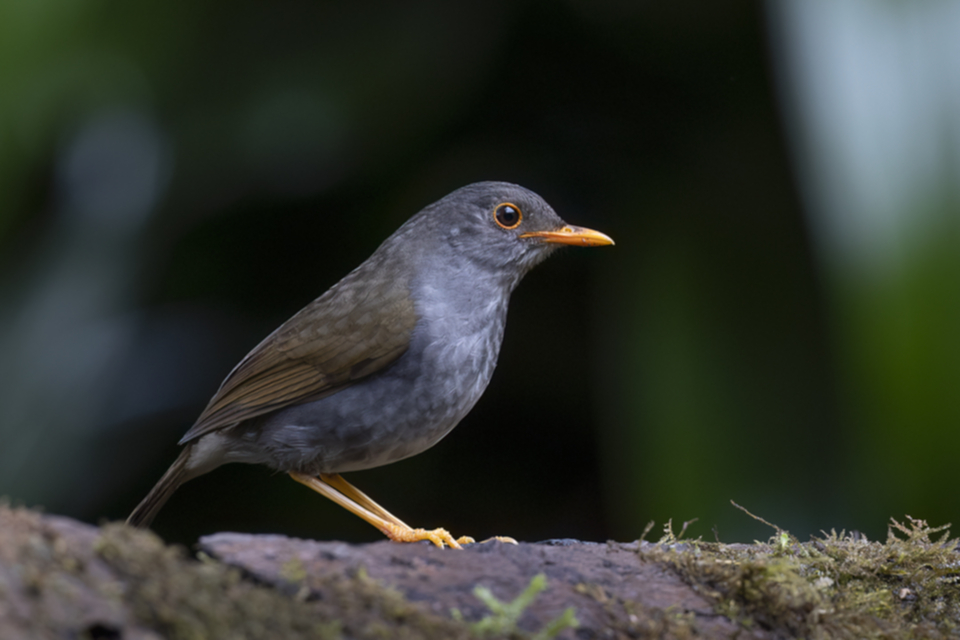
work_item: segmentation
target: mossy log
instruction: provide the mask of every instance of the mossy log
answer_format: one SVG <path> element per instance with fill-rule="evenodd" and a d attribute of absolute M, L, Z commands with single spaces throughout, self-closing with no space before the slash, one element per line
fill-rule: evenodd
<path fill-rule="evenodd" d="M 857 535 L 831 534 L 802 544 L 779 529 L 769 542 L 749 545 L 677 540 L 668 527 L 660 542 L 590 543 L 569 540 L 513 545 L 496 542 L 468 546 L 464 551 L 443 550 L 424 544 L 315 542 L 274 535 L 218 534 L 203 538 L 193 552 L 165 545 L 155 535 L 114 523 L 99 527 L 0 504 L 0 638 L 85 638 L 94 639 L 203 638 L 470 638 L 474 637 L 563 638 L 945 638 L 960 635 L 960 557 L 956 542 L 921 521 L 893 522 L 886 542 L 870 542 Z"/>

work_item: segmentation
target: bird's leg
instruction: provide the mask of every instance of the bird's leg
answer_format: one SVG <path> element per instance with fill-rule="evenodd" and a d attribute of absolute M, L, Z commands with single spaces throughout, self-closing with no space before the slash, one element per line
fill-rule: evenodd
<path fill-rule="evenodd" d="M 345 480 L 338 474 L 326 474 L 320 473 L 319 477 L 321 481 L 329 485 L 342 494 L 368 510 L 378 515 L 382 518 L 398 526 L 408 528 L 412 528 L 401 520 L 379 505 L 363 492 Z"/>
<path fill-rule="evenodd" d="M 455 539 L 445 529 L 439 528 L 434 530 L 416 529 L 410 527 L 378 505 L 362 492 L 351 485 L 337 474 L 323 474 L 318 477 L 292 472 L 288 474 L 296 481 L 309 487 L 376 527 L 392 540 L 400 542 L 411 542 L 423 540 L 429 540 L 439 547 L 448 546 L 459 549 L 462 544 L 473 542 L 473 538 L 463 537 Z"/>
<path fill-rule="evenodd" d="M 422 531 L 411 527 L 388 511 L 373 500 L 369 496 L 337 474 L 319 474 L 319 479 L 368 510 L 399 527 L 401 530 Z M 461 536 L 455 540 L 460 544 L 470 544 L 476 541 L 470 536 Z M 450 535 L 443 529 L 437 529 L 436 532 L 443 532 L 443 534 Z M 504 538 L 503 541 L 512 541 L 512 538 Z M 496 538 L 497 540 L 501 540 L 500 536 Z M 419 540 L 424 538 L 415 538 Z"/>

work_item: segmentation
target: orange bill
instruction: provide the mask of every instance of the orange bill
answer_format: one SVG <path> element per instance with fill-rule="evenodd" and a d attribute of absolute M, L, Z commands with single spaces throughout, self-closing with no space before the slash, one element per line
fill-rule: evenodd
<path fill-rule="evenodd" d="M 556 230 L 528 232 L 520 235 L 521 238 L 535 238 L 546 243 L 551 243 L 582 246 L 596 246 L 613 245 L 614 241 L 608 236 L 602 233 L 588 228 L 567 225 Z"/>

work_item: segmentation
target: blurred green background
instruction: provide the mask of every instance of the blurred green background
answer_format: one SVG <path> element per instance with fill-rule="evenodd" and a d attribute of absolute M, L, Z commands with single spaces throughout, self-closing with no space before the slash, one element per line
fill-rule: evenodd
<path fill-rule="evenodd" d="M 802 0 L 690 2 L 569 1 L 405 2 L 119 2 L 115 0 L 15 0 L 0 4 L 0 496 L 92 522 L 124 518 L 177 455 L 177 442 L 233 365 L 267 333 L 366 258 L 409 215 L 461 185 L 480 180 L 512 180 L 540 192 L 568 222 L 600 229 L 618 241 L 613 249 L 563 252 L 532 273 L 515 293 L 498 370 L 483 400 L 449 437 L 421 457 L 348 477 L 406 521 L 479 537 L 636 539 L 648 521 L 700 519 L 689 532 L 730 542 L 766 537 L 770 532 L 729 505 L 731 499 L 801 536 L 836 527 L 882 536 L 889 517 L 909 514 L 940 525 L 958 516 L 953 486 L 960 431 L 960 4 Z M 154 523 L 166 539 L 189 543 L 206 532 L 240 530 L 359 541 L 380 539 L 379 533 L 342 509 L 266 468 L 230 465 L 183 486 Z"/>

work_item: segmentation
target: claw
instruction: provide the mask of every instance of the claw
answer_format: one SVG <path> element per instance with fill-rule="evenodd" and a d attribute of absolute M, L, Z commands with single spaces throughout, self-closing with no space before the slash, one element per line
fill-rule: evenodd
<path fill-rule="evenodd" d="M 462 549 L 461 543 L 465 538 L 456 541 L 448 531 L 442 528 L 431 530 L 416 528 L 403 527 L 391 523 L 381 529 L 386 536 L 390 539 L 397 542 L 414 542 L 424 540 L 428 540 L 440 548 L 447 546 L 456 549 Z"/>

